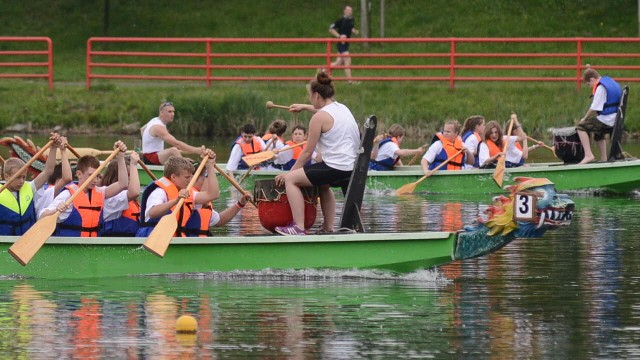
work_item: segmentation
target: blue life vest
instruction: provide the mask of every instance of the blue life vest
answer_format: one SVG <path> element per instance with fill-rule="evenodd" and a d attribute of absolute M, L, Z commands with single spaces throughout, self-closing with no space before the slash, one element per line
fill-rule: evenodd
<path fill-rule="evenodd" d="M 394 157 L 390 157 L 380 160 L 370 160 L 369 165 L 369 169 L 371 170 L 386 171 L 393 170 L 397 162 L 399 161 L 400 157 L 392 158 Z M 397 145 L 397 139 L 395 142 L 393 137 L 387 137 L 379 142 L 378 147 L 379 149 L 385 144 L 394 141 Z"/>
<path fill-rule="evenodd" d="M 113 220 L 105 221 L 102 228 L 99 232 L 99 237 L 126 237 L 135 236 L 140 226 L 139 217 L 140 219 L 140 205 L 135 201 L 129 201 L 129 208 L 123 212 L 121 216 Z"/>
<path fill-rule="evenodd" d="M 25 182 L 18 192 L 18 198 L 15 197 L 12 191 L 5 189 L 0 195 L 0 235 L 22 235 L 36 222 L 37 218 L 33 199 L 34 195 L 30 182 Z"/>
<path fill-rule="evenodd" d="M 616 81 L 611 78 L 607 76 L 602 76 L 599 81 L 593 88 L 593 94 L 595 94 L 595 91 L 598 85 L 602 85 L 606 90 L 606 95 L 607 95 L 604 106 L 603 105 L 603 110 L 598 112 L 598 115 L 606 115 L 616 113 L 620 104 L 621 99 L 622 95 L 622 90 L 620 86 Z"/>
<path fill-rule="evenodd" d="M 480 144 L 482 143 L 482 139 L 480 138 L 479 137 L 477 146 L 475 150 L 474 157 L 475 155 L 473 167 L 478 168 L 479 168 L 479 156 Z M 465 143 L 467 138 L 472 135 L 476 135 L 477 134 L 473 131 L 469 130 L 463 134 L 462 139 L 463 143 Z"/>

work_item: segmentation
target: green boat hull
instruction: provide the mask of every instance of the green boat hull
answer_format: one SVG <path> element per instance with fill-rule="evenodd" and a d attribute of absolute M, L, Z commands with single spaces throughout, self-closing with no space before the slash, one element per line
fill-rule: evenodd
<path fill-rule="evenodd" d="M 144 238 L 50 238 L 26 266 L 21 265 L 6 252 L 17 237 L 0 237 L 0 248 L 3 253 L 0 257 L 0 277 L 28 277 L 49 279 L 64 278 L 91 278 L 180 273 L 203 273 L 216 271 L 325 268 L 336 269 L 379 269 L 402 273 L 444 264 L 452 261 L 457 233 L 443 232 L 422 232 L 418 233 L 396 233 L 325 235 L 315 235 L 299 237 L 264 236 L 193 238 L 174 238 L 164 258 L 157 257 L 141 247 Z"/>
<path fill-rule="evenodd" d="M 557 190 L 562 192 L 573 191 L 594 191 L 598 190 L 616 193 L 626 193 L 636 189 L 640 189 L 640 159 L 611 162 L 595 163 L 581 165 L 564 165 L 557 163 L 531 164 L 524 167 L 505 169 L 504 185 L 510 184 L 515 177 L 527 177 L 546 178 L 554 182 Z M 421 182 L 415 191 L 437 194 L 463 193 L 467 195 L 478 194 L 491 194 L 504 192 L 494 183 L 492 169 L 476 169 L 461 171 L 440 171 Z M 405 166 L 393 171 L 369 171 L 367 181 L 367 188 L 371 190 L 395 190 L 404 185 L 416 181 L 424 175 L 419 166 Z M 266 171 L 256 170 L 251 173 L 242 185 L 248 189 L 252 189 L 254 180 L 272 179 L 281 171 Z M 146 185 L 152 180 L 144 171 L 140 170 L 141 183 Z M 223 178 L 219 177 L 222 190 L 231 187 L 229 183 Z M 162 176 L 162 167 L 151 167 L 158 178 Z M 245 171 L 237 171 L 238 177 L 242 177 Z M 220 164 L 223 169 L 225 164 Z"/>

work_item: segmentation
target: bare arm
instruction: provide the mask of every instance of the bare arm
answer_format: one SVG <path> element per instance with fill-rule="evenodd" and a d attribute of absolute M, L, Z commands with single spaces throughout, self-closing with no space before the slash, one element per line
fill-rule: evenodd
<path fill-rule="evenodd" d="M 135 151 L 130 154 L 129 175 L 129 180 L 128 187 L 127 196 L 129 200 L 133 200 L 137 199 L 140 193 L 140 187 L 139 176 L 137 166 L 140 159 L 139 154 Z"/>
<path fill-rule="evenodd" d="M 114 145 L 114 148 L 119 148 L 120 150 L 116 156 L 117 161 L 118 165 L 118 182 L 112 184 L 107 187 L 105 191 L 105 198 L 110 198 L 118 194 L 123 190 L 127 189 L 128 185 L 128 180 L 127 166 L 125 160 L 125 155 L 127 148 L 125 144 L 121 141 L 117 141 Z"/>
<path fill-rule="evenodd" d="M 317 113 L 320 109 L 316 109 L 313 105 L 309 104 L 291 104 L 289 108 L 290 113 L 291 112 L 300 112 L 304 110 L 314 113 Z"/>
<path fill-rule="evenodd" d="M 195 147 L 187 144 L 177 139 L 167 131 L 166 127 L 157 125 L 154 125 L 150 130 L 150 135 L 161 138 L 165 142 L 175 147 L 184 152 L 195 154 L 202 154 L 203 150 L 203 147 Z"/>
<path fill-rule="evenodd" d="M 211 149 L 206 149 L 206 154 L 210 155 L 206 165 L 207 174 L 208 174 L 206 181 L 203 187 L 204 191 L 198 192 L 194 200 L 194 203 L 199 204 L 205 204 L 211 202 L 219 197 L 219 185 L 217 180 L 216 171 L 214 166 L 216 157 L 215 153 Z"/>

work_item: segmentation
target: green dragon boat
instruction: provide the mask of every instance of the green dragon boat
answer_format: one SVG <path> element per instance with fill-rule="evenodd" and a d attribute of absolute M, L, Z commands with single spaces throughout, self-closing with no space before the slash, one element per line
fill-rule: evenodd
<path fill-rule="evenodd" d="M 576 164 L 566 165 L 559 163 L 532 163 L 522 167 L 505 169 L 504 184 L 511 184 L 516 177 L 525 177 L 546 178 L 554 182 L 557 190 L 564 192 L 587 191 L 602 191 L 616 193 L 626 193 L 640 188 L 640 159 L 630 159 L 610 162 L 599 162 L 580 165 Z M 475 169 L 459 171 L 438 171 L 424 181 L 419 184 L 415 191 L 436 194 L 461 193 L 470 195 L 477 194 L 492 194 L 504 192 L 496 184 L 493 179 L 494 169 Z M 406 184 L 416 181 L 424 175 L 420 166 L 402 166 L 392 171 L 379 171 L 369 170 L 367 177 L 367 190 L 395 190 Z M 255 180 L 272 179 L 282 171 L 256 170 L 251 172 L 242 185 L 246 188 L 252 188 Z M 148 174 L 140 168 L 139 173 L 142 184 L 148 184 L 151 180 Z M 149 166 L 150 170 L 158 177 L 162 177 L 162 166 Z M 223 177 L 219 177 L 222 190 L 231 186 Z M 235 171 L 236 178 L 241 179 L 247 171 Z M 225 169 L 225 164 L 219 164 L 221 168 Z"/>
<path fill-rule="evenodd" d="M 557 194 L 550 180 L 522 178 L 507 189 L 510 193 L 509 197 L 502 196 L 490 206 L 489 219 L 456 232 L 353 233 L 346 234 L 312 235 L 287 237 L 270 235 L 222 237 L 173 238 L 164 258 L 159 257 L 141 247 L 146 238 L 75 238 L 51 237 L 24 267 L 7 252 L 19 237 L 0 236 L 0 278 L 97 278 L 180 273 L 203 273 L 219 271 L 279 269 L 378 269 L 403 273 L 485 255 L 498 250 L 515 239 L 542 237 L 546 231 L 571 224 L 575 205 L 567 195 Z"/>

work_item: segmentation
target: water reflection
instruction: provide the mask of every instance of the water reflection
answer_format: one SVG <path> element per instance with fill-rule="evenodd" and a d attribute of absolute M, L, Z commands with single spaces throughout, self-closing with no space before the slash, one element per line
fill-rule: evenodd
<path fill-rule="evenodd" d="M 572 226 L 548 232 L 544 238 L 515 241 L 496 253 L 477 259 L 454 263 L 437 269 L 400 276 L 372 271 L 338 271 L 320 270 L 217 273 L 175 277 L 152 277 L 66 281 L 0 280 L 0 352 L 8 358 L 92 358 L 167 359 L 236 357 L 305 358 L 450 358 L 631 358 L 640 356 L 640 307 L 637 300 L 640 293 L 640 260 L 637 243 L 639 202 L 637 198 L 607 198 L 573 197 L 577 209 Z M 436 197 L 424 195 L 399 199 L 386 196 L 365 197 L 365 225 L 378 231 L 454 230 L 482 215 L 485 202 L 473 199 Z M 198 334 L 185 336 L 174 333 L 176 319 L 184 313 L 198 318 Z M 255 213 L 247 207 L 238 221 L 256 226 Z"/>

